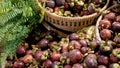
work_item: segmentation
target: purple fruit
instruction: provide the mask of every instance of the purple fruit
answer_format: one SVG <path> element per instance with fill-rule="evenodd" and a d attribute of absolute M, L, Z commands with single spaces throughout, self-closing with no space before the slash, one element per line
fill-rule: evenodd
<path fill-rule="evenodd" d="M 80 50 L 82 54 L 84 54 L 88 52 L 88 47 L 82 47 Z"/>
<path fill-rule="evenodd" d="M 18 46 L 16 50 L 17 55 L 20 56 L 24 56 L 26 53 L 26 48 L 23 46 Z"/>
<path fill-rule="evenodd" d="M 113 22 L 112 27 L 113 32 L 114 31 L 118 31 L 119 33 L 120 29 L 120 23 L 118 22 Z"/>
<path fill-rule="evenodd" d="M 42 54 L 43 54 L 41 50 L 37 50 L 34 54 L 35 59 L 40 62 L 41 60 Z"/>
<path fill-rule="evenodd" d="M 95 13 L 95 5 L 92 3 L 91 2 L 88 6 L 88 10 L 90 14 Z"/>
<path fill-rule="evenodd" d="M 82 48 L 81 47 L 81 44 L 77 41 L 75 40 L 74 40 L 70 41 L 70 43 L 68 45 L 69 50 L 78 49 Z"/>
<path fill-rule="evenodd" d="M 59 61 L 61 56 L 61 54 L 56 52 L 53 52 L 51 55 L 51 60 L 54 61 Z"/>
<path fill-rule="evenodd" d="M 65 4 L 65 0 L 55 0 L 57 6 L 61 6 Z"/>
<path fill-rule="evenodd" d="M 115 13 L 111 12 L 110 12 L 104 15 L 105 20 L 106 19 L 111 20 L 115 20 L 116 17 Z"/>
<path fill-rule="evenodd" d="M 98 68 L 108 68 L 104 65 L 99 65 Z"/>
<path fill-rule="evenodd" d="M 65 65 L 64 68 L 72 68 L 72 66 L 70 65 Z"/>
<path fill-rule="evenodd" d="M 79 41 L 80 43 L 83 47 L 87 47 L 88 45 L 87 41 L 84 39 L 82 39 Z"/>
<path fill-rule="evenodd" d="M 51 0 L 50 0 L 48 1 L 47 2 L 47 7 L 54 8 L 55 6 L 55 1 Z"/>
<path fill-rule="evenodd" d="M 69 55 L 70 61 L 74 63 L 80 62 L 82 60 L 82 56 L 81 52 L 77 49 L 75 49 L 71 51 L 70 50 Z"/>
<path fill-rule="evenodd" d="M 119 59 L 114 55 L 112 54 L 111 53 L 109 58 L 111 63 L 118 63 Z"/>
<path fill-rule="evenodd" d="M 109 61 L 109 58 L 106 56 L 100 55 L 98 58 L 98 63 L 104 65 L 108 65 Z"/>
<path fill-rule="evenodd" d="M 43 64 L 44 68 L 52 68 L 52 61 L 48 59 L 43 63 L 44 65 Z"/>
<path fill-rule="evenodd" d="M 104 19 L 100 21 L 99 26 L 100 29 L 106 29 L 111 28 L 112 25 L 110 21 L 106 19 Z"/>
<path fill-rule="evenodd" d="M 109 40 L 110 39 L 112 35 L 110 30 L 108 29 L 104 29 L 100 31 L 100 37 L 104 40 Z"/>
<path fill-rule="evenodd" d="M 37 43 L 39 44 L 37 44 L 39 48 L 43 49 L 48 47 L 48 45 L 49 41 L 47 39 L 43 39 L 39 42 Z"/>
<path fill-rule="evenodd" d="M 96 59 L 96 55 L 92 54 L 89 55 L 85 58 L 84 62 L 86 66 L 86 68 L 97 68 L 98 64 Z"/>
<path fill-rule="evenodd" d="M 81 64 L 77 63 L 75 64 L 74 64 L 72 68 L 84 68 Z"/>
<path fill-rule="evenodd" d="M 24 68 L 24 63 L 20 61 L 16 61 L 15 63 L 14 61 L 13 68 Z"/>
<path fill-rule="evenodd" d="M 79 38 L 78 34 L 74 33 L 73 33 L 68 36 L 69 38 L 69 40 L 78 40 Z"/>
<path fill-rule="evenodd" d="M 120 16 L 119 14 L 116 18 L 116 21 L 120 23 Z"/>

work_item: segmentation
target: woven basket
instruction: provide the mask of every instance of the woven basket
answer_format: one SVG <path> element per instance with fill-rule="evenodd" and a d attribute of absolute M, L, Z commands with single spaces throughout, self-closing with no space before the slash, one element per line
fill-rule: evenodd
<path fill-rule="evenodd" d="M 120 12 L 120 4 L 116 4 L 110 7 L 105 11 L 100 15 L 102 16 L 99 16 L 99 17 L 96 24 L 96 37 L 100 42 L 102 40 L 100 36 L 99 29 L 98 30 L 99 23 L 103 17 L 106 12 L 109 11 Z"/>
<path fill-rule="evenodd" d="M 101 9 L 101 11 L 94 13 L 90 15 L 79 17 L 65 17 L 57 15 L 54 13 L 48 12 L 50 11 L 45 11 L 45 20 L 47 21 L 54 26 L 60 29 L 67 31 L 73 32 L 77 31 L 77 30 L 82 28 L 93 24 L 96 18 L 100 15 L 102 11 L 106 9 L 110 1 L 111 0 L 107 0 L 107 2 L 105 6 Z M 40 7 L 40 2 L 39 5 Z"/>

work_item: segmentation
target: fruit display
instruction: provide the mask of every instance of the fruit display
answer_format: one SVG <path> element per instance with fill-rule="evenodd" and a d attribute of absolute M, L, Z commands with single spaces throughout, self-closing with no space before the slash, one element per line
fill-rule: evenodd
<path fill-rule="evenodd" d="M 115 0 L 111 0 L 110 2 L 109 9 L 105 10 L 109 4 L 109 0 L 17 0 L 19 1 L 13 0 L 1 0 L 0 3 L 0 57 L 0 68 L 120 68 L 120 10 L 119 12 L 120 4 Z M 62 26 L 59 27 L 63 28 L 64 26 L 65 30 L 60 29 L 56 27 L 49 23 L 57 24 Z M 48 18 L 51 15 L 47 16 L 46 17 L 47 11 L 54 16 L 53 17 L 57 19 L 52 19 L 52 17 Z M 55 14 L 55 16 L 60 17 L 60 20 L 53 15 Z M 86 27 L 84 26 L 91 24 L 93 25 Z M 46 19 L 50 19 L 50 22 L 46 21 Z M 100 14 L 100 16 L 97 21 L 97 17 L 99 16 Z M 77 30 L 79 26 L 81 29 Z M 65 35 L 67 36 L 61 36 L 63 35 L 61 34 Z M 66 19 L 70 19 L 69 21 Z M 70 30 L 66 29 L 69 28 Z M 97 22 L 95 20 L 96 18 Z M 67 30 L 69 31 L 64 31 Z M 75 30 L 76 32 L 73 31 Z"/>
<path fill-rule="evenodd" d="M 46 2 L 46 9 L 50 11 L 52 13 L 54 13 L 61 16 L 70 17 L 76 17 L 80 16 L 89 15 L 95 13 L 95 12 L 99 12 L 101 8 L 103 8 L 107 1 L 108 0 L 48 0 L 44 1 Z"/>
<path fill-rule="evenodd" d="M 118 57 L 119 55 L 118 51 L 120 51 L 119 48 L 117 48 L 113 49 L 113 46 L 109 46 L 110 44 L 108 46 L 102 47 L 103 44 L 99 42 L 101 41 L 98 40 L 94 38 L 96 37 L 90 38 L 86 37 L 88 36 L 87 33 L 92 30 L 92 34 L 94 34 L 95 29 L 94 31 L 93 29 L 96 27 L 90 27 L 88 30 L 88 31 L 84 29 L 83 31 L 76 33 L 72 33 L 67 36 L 68 37 L 63 38 L 58 35 L 58 34 L 51 30 L 50 30 L 46 32 L 45 33 L 44 37 L 43 37 L 38 41 L 35 43 L 29 43 L 30 41 L 29 42 L 30 37 L 27 38 L 25 42 L 24 42 L 19 46 L 16 49 L 16 57 L 12 58 L 8 57 L 6 67 L 9 68 L 113 68 L 117 67 L 119 68 L 120 66 L 118 62 L 119 62 L 120 58 Z M 81 37 L 82 34 L 82 39 Z M 91 36 L 90 34 L 89 37 Z M 111 42 L 110 40 L 109 43 Z M 95 35 L 91 35 L 93 36 Z M 33 40 L 35 40 L 34 38 Z"/>

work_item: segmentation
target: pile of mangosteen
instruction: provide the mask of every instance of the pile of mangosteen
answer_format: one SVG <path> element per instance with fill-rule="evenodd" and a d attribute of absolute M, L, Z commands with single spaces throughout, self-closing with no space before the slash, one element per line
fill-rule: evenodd
<path fill-rule="evenodd" d="M 13 58 L 8 57 L 7 60 L 6 68 L 118 68 L 120 67 L 119 63 L 120 59 L 119 55 L 120 51 L 120 48 L 116 45 L 112 45 L 115 44 L 111 41 L 104 42 L 106 41 L 101 42 L 98 40 L 94 38 L 90 39 L 86 38 L 86 34 L 84 33 L 82 33 L 84 38 L 81 39 L 79 34 L 75 33 L 69 34 L 67 37 L 63 38 L 58 35 L 58 34 L 51 30 L 48 30 L 45 35 L 42 39 L 37 42 L 33 44 L 29 43 L 29 41 L 22 42 L 24 43 L 20 45 L 16 48 L 16 54 L 17 56 Z M 116 40 L 118 40 L 119 39 L 117 37 Z M 118 43 L 120 41 L 117 41 L 117 42 Z M 28 39 L 30 39 L 29 37 Z"/>
<path fill-rule="evenodd" d="M 51 12 L 61 16 L 63 16 L 67 17 L 65 16 L 69 17 L 67 16 L 71 17 L 75 17 L 78 16 L 76 17 L 81 16 L 88 15 L 92 14 L 96 12 L 99 12 L 101 8 L 104 8 L 102 7 L 106 4 L 107 0 L 45 0 L 46 4 L 46 8 Z"/>

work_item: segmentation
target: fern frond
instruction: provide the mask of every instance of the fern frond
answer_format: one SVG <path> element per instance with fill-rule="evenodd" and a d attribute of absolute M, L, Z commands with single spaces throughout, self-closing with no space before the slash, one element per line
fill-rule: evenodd
<path fill-rule="evenodd" d="M 43 14 L 39 16 L 39 12 L 37 0 L 4 0 L 4 2 L 11 2 L 10 4 L 12 8 L 8 11 L 7 8 L 8 10 L 8 6 L 3 7 L 1 6 L 3 8 L 4 12 L 3 14 L 3 10 L 0 15 L 0 43 L 3 47 L 3 52 L 1 57 L 0 58 L 0 63 L 2 66 L 2 68 L 4 68 L 5 64 L 5 63 L 7 56 L 14 56 L 15 54 L 15 50 L 17 46 L 21 44 L 24 39 L 25 39 L 28 34 L 33 28 L 34 24 L 35 26 L 37 22 L 38 24 L 39 19 L 43 18 L 44 14 Z M 45 12 L 41 10 L 42 14 L 43 13 Z M 4 9 L 5 7 L 5 11 Z"/>
<path fill-rule="evenodd" d="M 12 2 L 7 1 L 9 2 L 6 2 L 0 3 L 0 14 L 6 13 L 10 11 L 13 7 L 11 3 Z"/>
<path fill-rule="evenodd" d="M 7 22 L 13 19 L 18 15 L 22 13 L 22 11 L 18 9 L 13 9 L 15 10 L 11 10 L 10 12 L 2 14 L 0 17 L 0 27 L 4 26 L 4 24 L 5 26 Z"/>

